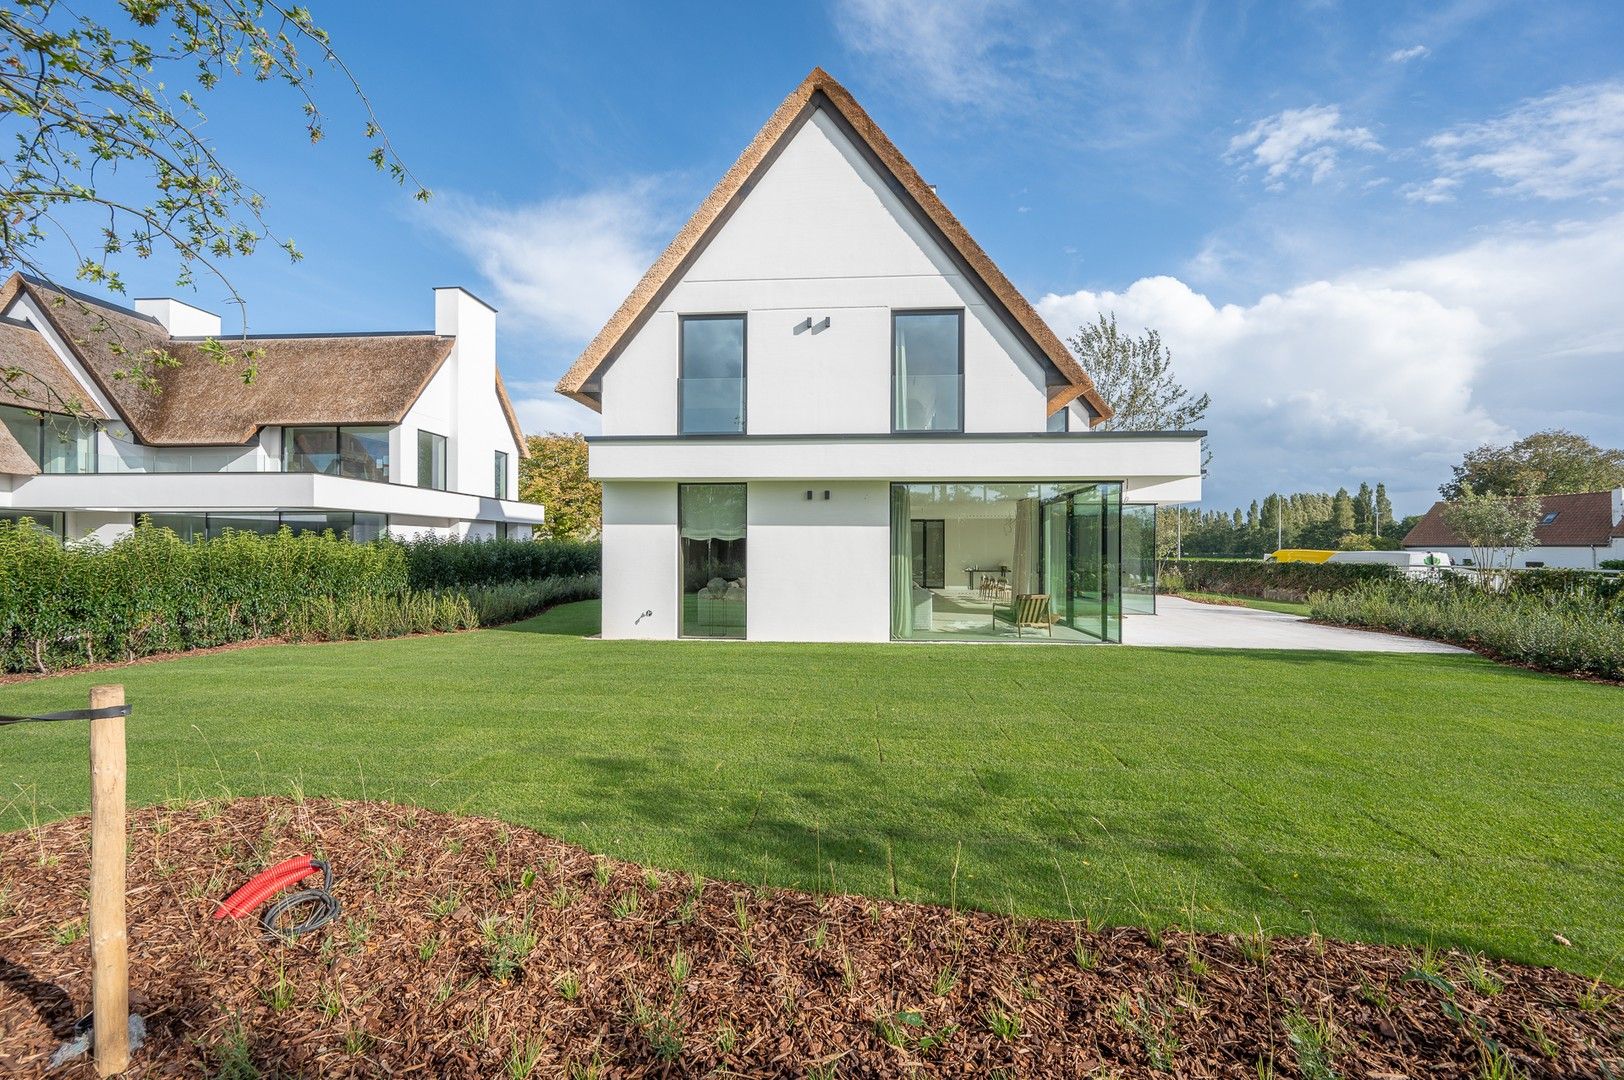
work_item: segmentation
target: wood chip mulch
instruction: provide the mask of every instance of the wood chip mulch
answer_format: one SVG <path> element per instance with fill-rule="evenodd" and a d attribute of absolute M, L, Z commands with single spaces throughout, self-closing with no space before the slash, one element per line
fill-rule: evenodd
<path fill-rule="evenodd" d="M 256 798 L 145 809 L 131 816 L 129 910 L 132 999 L 150 1028 L 128 1076 L 480 1077 L 751 1076 L 1294 1077 L 1624 1077 L 1624 999 L 1615 987 L 1561 972 L 1466 956 L 1303 938 L 1234 937 L 1105 929 L 847 896 L 817 896 L 645 871 L 503 823 L 376 803 Z M 84 925 L 89 829 L 81 817 L 0 836 L 0 1077 L 37 1077 L 89 1004 L 89 947 Z M 256 922 L 211 922 L 214 903 L 263 866 L 305 852 L 332 860 L 343 917 L 292 946 L 260 941 Z M 50 1075 L 94 1076 L 84 1058 Z"/>

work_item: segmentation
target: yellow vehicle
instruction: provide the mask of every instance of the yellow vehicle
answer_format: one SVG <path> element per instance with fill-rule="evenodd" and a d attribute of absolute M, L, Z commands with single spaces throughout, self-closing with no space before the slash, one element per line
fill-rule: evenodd
<path fill-rule="evenodd" d="M 1326 563 L 1337 552 L 1330 550 L 1306 549 L 1281 549 L 1265 557 L 1265 562 L 1275 562 L 1284 563 L 1293 562 L 1314 563 Z"/>

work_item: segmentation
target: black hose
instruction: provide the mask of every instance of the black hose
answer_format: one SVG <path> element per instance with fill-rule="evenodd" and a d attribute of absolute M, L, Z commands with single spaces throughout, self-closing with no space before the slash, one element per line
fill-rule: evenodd
<path fill-rule="evenodd" d="M 329 864 L 321 860 L 311 860 L 313 868 L 319 867 L 323 875 L 323 882 L 320 887 L 303 890 L 280 898 L 265 910 L 260 921 L 266 939 L 290 942 L 297 937 L 314 931 L 330 923 L 338 917 L 341 909 L 338 901 L 332 893 L 333 875 Z M 290 912 L 309 905 L 312 911 L 301 920 L 286 926 L 278 926 L 278 921 Z"/>

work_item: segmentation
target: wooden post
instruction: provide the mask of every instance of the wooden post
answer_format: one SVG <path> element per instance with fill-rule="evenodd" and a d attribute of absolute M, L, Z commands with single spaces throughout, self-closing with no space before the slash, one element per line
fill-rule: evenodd
<path fill-rule="evenodd" d="M 122 1073 L 130 1064 L 126 916 L 126 754 L 124 717 L 118 716 L 90 720 L 91 812 L 91 874 L 89 923 L 92 959 L 92 1012 L 94 1061 L 99 1077 Z M 92 687 L 89 700 L 91 710 L 126 704 L 123 685 Z"/>

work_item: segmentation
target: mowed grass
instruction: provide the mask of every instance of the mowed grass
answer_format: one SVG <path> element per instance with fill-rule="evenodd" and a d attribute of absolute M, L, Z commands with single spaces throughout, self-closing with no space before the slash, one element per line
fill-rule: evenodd
<path fill-rule="evenodd" d="M 596 604 L 575 604 L 505 630 L 382 642 L 256 648 L 0 688 L 0 713 L 80 706 L 93 682 L 123 681 L 136 711 L 129 726 L 131 800 L 292 792 L 387 799 L 507 819 L 625 859 L 732 879 L 1117 922 L 1295 933 L 1465 948 L 1619 978 L 1624 927 L 1624 690 L 1499 667 L 1476 657 L 979 645 L 798 645 L 580 640 L 596 628 Z M 8 829 L 87 808 L 84 724 L 58 723 L 0 728 L 0 825 Z"/>
<path fill-rule="evenodd" d="M 1281 601 L 1224 594 L 1197 592 L 1180 592 L 1179 596 L 1193 601 L 1241 606 L 1261 610 L 1307 617 L 1311 615 L 1311 605 L 1305 602 Z"/>

